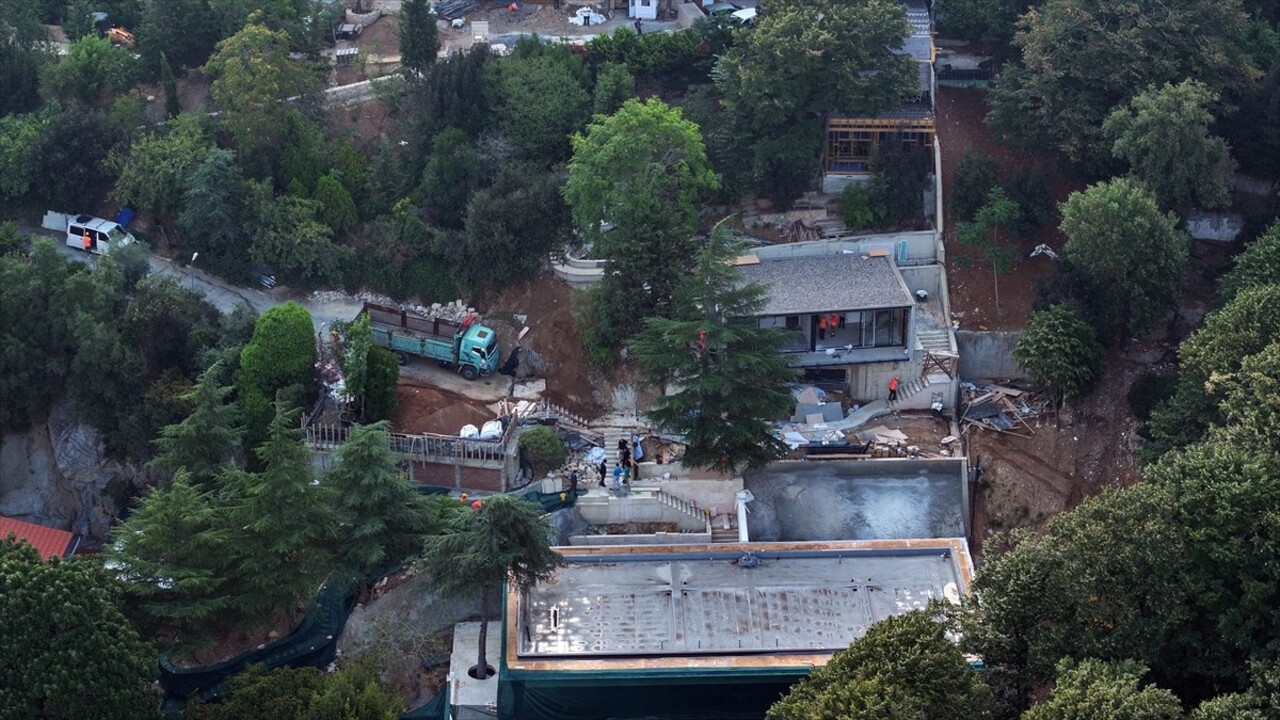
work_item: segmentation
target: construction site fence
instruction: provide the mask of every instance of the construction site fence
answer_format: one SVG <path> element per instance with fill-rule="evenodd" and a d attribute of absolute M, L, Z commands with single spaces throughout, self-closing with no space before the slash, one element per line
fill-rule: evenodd
<path fill-rule="evenodd" d="M 396 433 L 389 433 L 389 445 L 392 452 L 422 461 L 438 461 L 442 460 L 505 463 L 508 444 L 514 435 L 517 422 L 507 422 L 499 439 L 489 440 L 432 434 L 409 435 Z M 305 441 L 311 448 L 319 450 L 333 450 L 345 443 L 350 435 L 350 427 L 339 424 L 316 424 L 304 428 Z"/>

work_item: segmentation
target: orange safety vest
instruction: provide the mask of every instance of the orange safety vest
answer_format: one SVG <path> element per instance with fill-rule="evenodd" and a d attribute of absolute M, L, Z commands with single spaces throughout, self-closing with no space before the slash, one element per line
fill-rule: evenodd
<path fill-rule="evenodd" d="M 818 322 L 818 327 L 823 330 L 827 329 L 827 315 L 820 315 Z"/>
<path fill-rule="evenodd" d="M 832 329 L 836 329 L 839 325 L 838 319 L 838 315 L 834 313 L 829 315 L 828 325 Z"/>
<path fill-rule="evenodd" d="M 92 242 L 90 236 L 88 232 L 86 232 L 83 237 L 83 248 L 88 251 L 92 249 Z"/>
<path fill-rule="evenodd" d="M 889 384 L 889 389 L 894 392 L 898 386 L 898 382 L 899 382 L 897 378 L 892 378 Z"/>

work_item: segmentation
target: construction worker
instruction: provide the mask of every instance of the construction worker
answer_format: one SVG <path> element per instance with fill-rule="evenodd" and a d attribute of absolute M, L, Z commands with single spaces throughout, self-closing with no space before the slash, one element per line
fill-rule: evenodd
<path fill-rule="evenodd" d="M 88 231 L 86 230 L 83 236 L 83 249 L 86 251 L 92 251 L 93 245 L 91 238 Z"/>
<path fill-rule="evenodd" d="M 831 332 L 834 336 L 836 330 L 839 326 L 839 316 L 835 313 L 831 313 L 828 317 L 828 326 Z"/>
<path fill-rule="evenodd" d="M 828 324 L 827 315 L 824 314 L 819 316 L 818 323 L 818 336 L 820 340 L 825 340 Z"/>
<path fill-rule="evenodd" d="M 460 494 L 459 501 L 463 504 L 468 504 L 468 495 L 465 491 Z"/>
<path fill-rule="evenodd" d="M 889 381 L 889 395 L 888 400 L 891 402 L 896 401 L 899 382 L 899 378 L 895 376 Z"/>

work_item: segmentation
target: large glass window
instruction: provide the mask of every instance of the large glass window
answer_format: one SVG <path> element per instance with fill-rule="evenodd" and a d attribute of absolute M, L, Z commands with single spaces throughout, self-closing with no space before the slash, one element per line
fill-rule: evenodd
<path fill-rule="evenodd" d="M 874 311 L 874 338 L 873 345 L 877 347 L 896 346 L 905 345 L 905 310 L 899 309 L 892 310 L 880 310 Z"/>

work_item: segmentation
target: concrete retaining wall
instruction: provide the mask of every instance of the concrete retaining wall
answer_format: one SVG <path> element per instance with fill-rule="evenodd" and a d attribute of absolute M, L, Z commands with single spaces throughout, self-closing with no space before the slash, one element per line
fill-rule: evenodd
<path fill-rule="evenodd" d="M 896 259 L 898 242 L 906 242 L 906 264 L 925 264 L 934 262 L 938 246 L 937 233 L 932 230 L 906 232 L 857 235 L 850 235 L 841 238 L 782 244 L 755 248 L 751 252 L 762 259 L 781 259 L 797 257 L 810 257 L 847 252 L 864 254 L 873 248 L 888 248 Z"/>
<path fill-rule="evenodd" d="M 569 545 L 574 546 L 611 546 L 634 545 L 686 545 L 711 544 L 711 534 L 706 532 L 672 533 L 659 532 L 652 534 L 600 535 L 577 535 L 569 537 Z"/>
<path fill-rule="evenodd" d="M 1020 333 L 1013 331 L 975 331 L 957 330 L 955 334 L 960 356 L 959 367 L 959 376 L 967 382 L 979 382 L 1009 380 L 1023 380 L 1027 378 L 1026 374 L 1013 360 L 1011 354 Z"/>
<path fill-rule="evenodd" d="M 580 497 L 574 506 L 585 521 L 592 525 L 663 522 L 676 524 L 680 530 L 694 532 L 706 530 L 706 521 L 681 512 L 661 502 L 656 496 L 633 493 L 623 497 L 597 495 Z"/>

